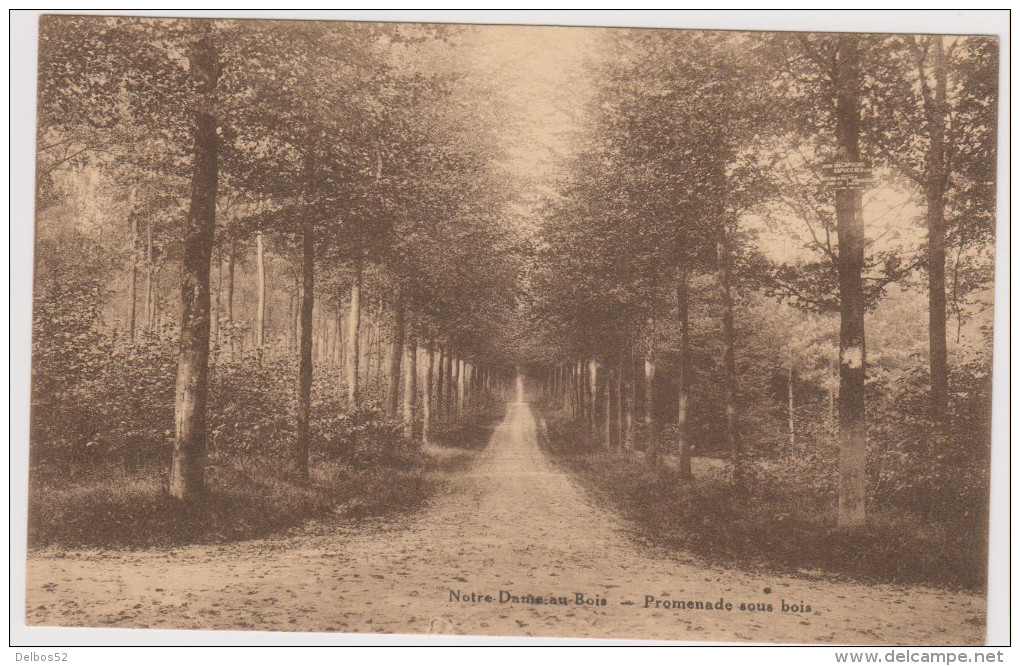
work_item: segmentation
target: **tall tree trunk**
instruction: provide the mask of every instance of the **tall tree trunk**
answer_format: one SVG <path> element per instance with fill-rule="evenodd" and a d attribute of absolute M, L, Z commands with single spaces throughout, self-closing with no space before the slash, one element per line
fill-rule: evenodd
<path fill-rule="evenodd" d="M 128 304 L 127 319 L 128 339 L 132 344 L 135 340 L 136 318 L 136 289 L 138 266 L 138 235 L 137 216 L 135 212 L 136 188 L 132 188 L 128 201 L 128 210 L 131 238 L 130 267 L 130 274 L 127 298 Z"/>
<path fill-rule="evenodd" d="M 453 365 L 453 381 L 451 385 L 452 392 L 451 399 L 454 405 L 454 411 L 459 414 L 463 408 L 463 370 L 464 362 L 458 353 Z"/>
<path fill-rule="evenodd" d="M 653 352 L 649 348 L 644 363 L 645 404 L 644 421 L 647 427 L 647 435 L 646 450 L 655 455 L 657 454 L 658 425 L 655 415 L 655 403 L 654 386 L 656 371 L 656 364 Z"/>
<path fill-rule="evenodd" d="M 314 283 L 315 239 L 314 219 L 306 213 L 302 219 L 302 287 L 300 351 L 297 405 L 297 422 L 294 458 L 294 469 L 300 479 L 307 480 L 309 475 L 310 421 L 311 393 L 313 374 L 312 352 L 313 348 Z M 309 147 L 304 166 L 306 182 L 314 183 L 317 165 L 314 147 Z"/>
<path fill-rule="evenodd" d="M 301 295 L 300 276 L 296 271 L 295 276 L 294 290 L 292 295 L 291 322 L 291 348 L 295 351 L 299 350 L 300 321 L 300 311 Z"/>
<path fill-rule="evenodd" d="M 256 251 L 257 285 L 256 330 L 256 347 L 261 348 L 265 345 L 266 312 L 266 283 L 264 241 L 262 231 L 258 231 L 256 235 Z"/>
<path fill-rule="evenodd" d="M 370 364 L 372 352 L 372 346 L 373 342 L 372 335 L 372 322 L 369 314 L 366 324 L 363 328 L 362 333 L 363 338 L 361 342 L 362 355 L 361 362 L 364 369 L 364 376 L 363 385 L 367 388 L 371 378 L 371 369 Z"/>
<path fill-rule="evenodd" d="M 381 365 L 381 327 L 380 318 L 382 309 L 380 304 L 380 308 L 372 310 L 371 318 L 369 344 L 368 373 L 368 383 L 371 384 L 373 380 L 377 379 L 380 373 L 379 369 Z"/>
<path fill-rule="evenodd" d="M 234 301 L 235 255 L 233 243 L 228 244 L 227 255 L 227 280 L 226 303 L 226 321 L 228 328 L 230 355 L 230 361 L 233 362 L 235 357 L 235 346 L 236 332 L 233 327 L 234 319 Z"/>
<path fill-rule="evenodd" d="M 623 375 L 625 366 L 623 353 L 621 351 L 614 374 L 614 388 L 616 413 L 615 416 L 616 429 L 615 434 L 617 446 L 622 449 L 625 445 L 624 434 L 624 402 Z"/>
<path fill-rule="evenodd" d="M 580 406 L 581 416 L 584 420 L 584 426 L 591 435 L 592 431 L 592 367 L 588 359 L 582 357 L 577 367 L 577 371 L 580 375 Z"/>
<path fill-rule="evenodd" d="M 446 354 L 444 373 L 445 388 L 443 397 L 445 414 L 448 420 L 455 415 L 454 392 L 455 387 L 454 380 L 454 367 L 455 363 L 454 356 L 454 351 L 452 347 L 448 347 Z"/>
<path fill-rule="evenodd" d="M 743 455 L 737 416 L 737 379 L 735 359 L 735 344 L 733 302 L 731 290 L 731 259 L 728 231 L 724 223 L 720 229 L 717 244 L 718 268 L 718 281 L 722 310 L 723 366 L 726 437 L 731 456 L 733 482 L 740 490 L 744 490 L 745 478 Z"/>
<path fill-rule="evenodd" d="M 154 272 L 153 240 L 152 237 L 152 219 L 147 222 L 146 229 L 146 281 L 145 288 L 146 292 L 145 299 L 145 326 L 147 332 L 152 332 L 155 326 L 155 300 L 154 293 L 155 289 L 154 282 L 155 277 Z"/>
<path fill-rule="evenodd" d="M 368 319 L 366 330 L 365 351 L 365 384 L 367 388 L 371 384 L 373 377 L 373 362 L 376 336 L 375 335 L 376 328 L 375 323 L 375 314 L 371 308 L 371 304 L 369 304 Z"/>
<path fill-rule="evenodd" d="M 386 408 L 387 415 L 392 418 L 397 415 L 400 398 L 400 388 L 402 357 L 404 353 L 405 317 L 403 297 L 398 293 L 395 300 L 394 309 L 393 330 L 391 336 L 387 365 L 388 373 Z"/>
<path fill-rule="evenodd" d="M 336 328 L 334 357 L 338 366 L 342 368 L 344 366 L 345 358 L 344 354 L 345 344 L 343 317 L 343 301 L 342 296 L 338 295 L 337 300 Z"/>
<path fill-rule="evenodd" d="M 439 350 L 439 354 L 437 366 L 437 372 L 435 400 L 435 409 L 437 422 L 445 421 L 445 409 L 444 400 L 445 380 L 446 348 L 441 346 Z"/>
<path fill-rule="evenodd" d="M 926 104 L 929 130 L 929 145 L 927 158 L 928 176 L 925 190 L 927 209 L 926 213 L 928 234 L 929 326 L 931 394 L 932 418 L 938 421 L 945 421 L 948 417 L 948 365 L 946 319 L 946 280 L 945 276 L 946 250 L 945 196 L 948 183 L 945 138 L 947 82 L 947 68 L 943 36 L 934 36 L 927 38 L 933 43 L 935 88 L 934 98 Z"/>
<path fill-rule="evenodd" d="M 375 355 L 374 354 L 375 361 L 373 366 L 374 370 L 374 378 L 379 381 L 383 373 L 383 365 L 384 361 L 383 354 L 383 330 L 384 330 L 382 317 L 384 309 L 384 303 L 380 297 L 379 305 L 373 314 L 374 329 L 375 335 L 374 341 Z"/>
<path fill-rule="evenodd" d="M 573 418 L 575 421 L 581 418 L 580 411 L 580 383 L 578 380 L 577 363 L 571 360 L 570 365 L 570 406 Z"/>
<path fill-rule="evenodd" d="M 432 418 L 434 399 L 433 388 L 435 355 L 433 342 L 429 342 L 427 349 L 427 362 L 425 380 L 425 384 L 423 394 L 423 417 L 422 440 L 424 445 L 430 445 L 432 442 L 431 436 Z"/>
<path fill-rule="evenodd" d="M 788 368 L 787 406 L 788 416 L 788 432 L 789 444 L 791 448 L 795 446 L 796 442 L 795 422 L 794 417 L 795 412 L 794 391 L 794 365 L 792 351 L 791 347 Z"/>
<path fill-rule="evenodd" d="M 862 274 L 864 254 L 864 233 L 861 191 L 844 189 L 836 191 L 840 312 L 839 464 L 838 525 L 844 528 L 858 527 L 865 523 L 865 498 L 866 431 L 864 386 L 866 362 Z M 862 77 L 858 53 L 859 35 L 840 35 L 835 71 L 836 113 L 836 129 L 839 159 L 857 162 L 860 158 L 859 143 L 860 122 L 859 97 Z"/>
<path fill-rule="evenodd" d="M 447 356 L 447 366 L 446 370 L 447 374 L 446 381 L 447 385 L 446 396 L 447 414 L 451 416 L 456 415 L 456 374 L 455 376 L 456 360 L 454 350 L 451 346 Z"/>
<path fill-rule="evenodd" d="M 678 440 L 679 470 L 682 479 L 692 479 L 691 456 L 691 442 L 689 418 L 690 406 L 690 391 L 693 371 L 691 359 L 691 350 L 689 316 L 689 272 L 685 264 L 678 272 L 676 291 L 678 308 L 678 320 L 680 332 L 680 344 L 678 370 Z"/>
<path fill-rule="evenodd" d="M 590 429 L 593 435 L 597 435 L 598 431 L 598 391 L 599 369 L 596 361 L 589 361 L 589 378 L 590 400 Z"/>
<path fill-rule="evenodd" d="M 404 382 L 403 401 L 404 435 L 407 440 L 412 441 L 414 428 L 414 414 L 417 395 L 417 344 L 413 339 L 406 347 L 404 369 Z"/>
<path fill-rule="evenodd" d="M 332 362 L 333 350 L 335 338 L 334 325 L 335 321 L 328 311 L 325 300 L 323 298 L 321 308 L 323 330 L 322 339 L 323 345 L 321 355 L 322 362 L 327 364 Z"/>
<path fill-rule="evenodd" d="M 194 85 L 194 143 L 191 200 L 185 226 L 181 280 L 181 325 L 175 408 L 176 431 L 169 480 L 169 495 L 179 500 L 189 500 L 204 492 L 204 472 L 206 453 L 206 418 L 210 324 L 210 274 L 218 181 L 218 140 L 215 115 L 216 89 L 220 68 L 218 52 L 213 40 L 211 20 L 200 20 L 195 23 L 202 31 L 188 54 Z"/>
<path fill-rule="evenodd" d="M 836 404 L 836 395 L 835 384 L 838 380 L 838 377 L 834 377 L 834 371 L 832 359 L 830 356 L 827 360 L 827 374 L 830 384 L 827 392 L 828 404 L 828 425 L 830 436 L 830 442 L 833 442 L 833 435 L 836 433 L 838 425 L 838 416 Z"/>
<path fill-rule="evenodd" d="M 351 286 L 350 301 L 350 310 L 348 318 L 349 329 L 347 338 L 349 347 L 347 351 L 346 363 L 348 394 L 348 400 L 351 407 L 356 407 L 360 403 L 359 377 L 361 318 L 362 263 L 360 258 L 355 261 L 354 272 L 354 278 Z"/>
<path fill-rule="evenodd" d="M 575 400 L 577 407 L 577 419 L 586 423 L 585 401 L 586 391 L 585 387 L 586 383 L 587 367 L 582 358 L 574 363 L 575 385 Z"/>
<path fill-rule="evenodd" d="M 562 380 L 561 393 L 561 402 L 563 409 L 567 410 L 574 418 L 574 401 L 573 390 L 572 367 L 572 363 L 561 363 L 561 376 Z"/>
<path fill-rule="evenodd" d="M 324 347 L 325 320 L 323 310 L 321 303 L 314 306 L 313 313 L 313 366 L 321 361 Z"/>
<path fill-rule="evenodd" d="M 463 411 L 465 407 L 467 376 L 468 367 L 465 359 L 461 358 L 457 360 L 459 365 L 457 372 L 458 376 L 457 397 L 458 405 L 458 410 Z"/>
<path fill-rule="evenodd" d="M 160 307 L 158 288 L 156 284 L 158 277 L 158 268 L 153 270 L 152 316 L 152 324 L 150 328 L 162 337 L 162 313 Z"/>
<path fill-rule="evenodd" d="M 212 361 L 214 365 L 218 360 L 220 344 L 220 330 L 219 321 L 220 317 L 223 283 L 223 267 L 222 256 L 217 261 L 217 286 L 211 315 L 212 325 Z"/>

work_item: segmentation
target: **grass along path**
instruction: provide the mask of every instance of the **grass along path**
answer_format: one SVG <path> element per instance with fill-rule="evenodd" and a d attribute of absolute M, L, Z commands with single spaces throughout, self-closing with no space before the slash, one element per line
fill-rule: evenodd
<path fill-rule="evenodd" d="M 40 625 L 411 633 L 442 633 L 695 640 L 979 645 L 983 640 L 985 602 L 981 596 L 915 587 L 842 583 L 751 573 L 673 558 L 633 540 L 630 525 L 600 507 L 538 448 L 535 418 L 528 403 L 514 403 L 477 460 L 427 510 L 401 519 L 360 524 L 356 527 L 308 526 L 285 538 L 147 551 L 35 551 L 28 556 L 27 624 Z M 674 609 L 674 602 L 721 600 L 733 609 Z M 772 611 L 739 611 L 740 603 L 772 605 Z M 782 603 L 811 605 L 810 612 L 781 611 Z M 500 604 L 501 590 L 518 598 Z M 605 604 L 574 603 L 579 592 L 583 599 Z M 647 595 L 661 602 L 644 607 Z"/>

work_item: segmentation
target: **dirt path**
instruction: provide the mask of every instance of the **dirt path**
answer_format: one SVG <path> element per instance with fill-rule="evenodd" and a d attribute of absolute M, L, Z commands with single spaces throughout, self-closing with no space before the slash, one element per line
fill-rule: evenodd
<path fill-rule="evenodd" d="M 36 553 L 28 561 L 27 623 L 40 625 L 418 633 L 442 633 L 744 641 L 939 644 L 979 644 L 984 640 L 984 598 L 921 588 L 850 584 L 739 572 L 668 557 L 634 543 L 620 519 L 594 507 L 584 492 L 546 458 L 536 443 L 536 422 L 527 403 L 515 403 L 472 469 L 427 511 L 400 524 L 326 531 L 309 529 L 294 537 L 217 546 L 195 546 L 172 551 Z M 664 601 L 732 602 L 732 611 L 644 607 L 646 594 Z M 772 612 L 739 611 L 740 603 L 772 604 Z M 811 605 L 811 612 L 782 612 L 782 603 Z M 567 604 L 525 603 L 528 594 L 548 602 L 552 597 Z M 587 600 L 604 599 L 607 605 L 576 604 L 578 592 Z M 501 589 L 519 600 L 500 603 Z"/>

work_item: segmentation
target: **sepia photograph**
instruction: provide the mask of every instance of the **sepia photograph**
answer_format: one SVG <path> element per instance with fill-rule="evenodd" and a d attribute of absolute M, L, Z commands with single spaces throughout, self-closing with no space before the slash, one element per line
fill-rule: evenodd
<path fill-rule="evenodd" d="M 1000 35 L 940 34 L 924 29 L 855 32 L 299 19 L 263 12 L 256 19 L 185 12 L 178 16 L 38 14 L 32 272 L 28 437 L 11 443 L 26 458 L 26 513 L 23 614 L 26 627 L 300 633 L 397 636 L 418 644 L 435 635 L 744 644 L 984 646 L 989 641 L 989 562 L 993 476 L 993 408 L 993 334 L 996 303 L 996 234 L 1008 173 L 1000 173 Z"/>

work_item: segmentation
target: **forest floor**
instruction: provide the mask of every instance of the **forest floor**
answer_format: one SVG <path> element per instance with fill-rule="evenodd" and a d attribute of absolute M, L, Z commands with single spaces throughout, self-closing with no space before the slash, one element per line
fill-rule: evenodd
<path fill-rule="evenodd" d="M 985 599 L 979 595 L 896 585 L 874 585 L 748 572 L 719 567 L 694 557 L 671 555 L 637 538 L 632 526 L 598 504 L 539 448 L 531 406 L 514 402 L 486 448 L 466 471 L 423 511 L 397 518 L 354 523 L 341 527 L 314 522 L 281 537 L 225 544 L 138 551 L 66 551 L 48 547 L 28 554 L 26 623 L 34 625 L 398 633 L 415 633 L 811 643 L 979 645 L 984 641 Z M 711 601 L 712 609 L 665 609 L 647 598 L 665 602 Z M 740 604 L 771 605 L 772 611 L 740 610 Z"/>

